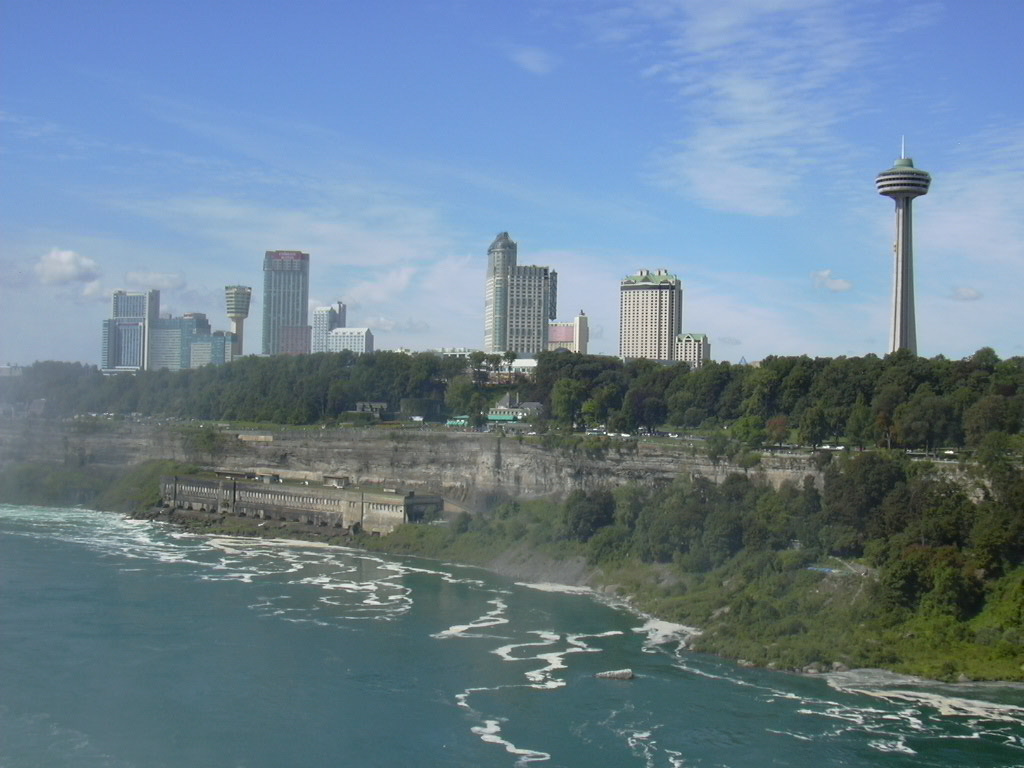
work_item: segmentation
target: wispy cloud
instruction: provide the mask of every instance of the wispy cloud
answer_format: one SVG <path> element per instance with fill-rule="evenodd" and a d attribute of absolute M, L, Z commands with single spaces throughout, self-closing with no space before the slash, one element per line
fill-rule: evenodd
<path fill-rule="evenodd" d="M 142 290 L 150 290 L 155 289 L 164 291 L 179 290 L 186 286 L 185 276 L 180 273 L 172 273 L 137 271 L 131 271 L 124 274 L 124 282 L 127 287 Z"/>
<path fill-rule="evenodd" d="M 935 16 L 918 5 L 902 13 L 887 12 L 886 24 L 858 5 L 834 0 L 724 0 L 689 2 L 639 0 L 598 16 L 598 30 L 621 24 L 629 33 L 598 34 L 600 39 L 635 46 L 645 61 L 641 75 L 662 79 L 673 90 L 680 114 L 680 135 L 655 158 L 658 180 L 708 208 L 760 216 L 796 214 L 804 180 L 814 171 L 829 165 L 843 145 L 837 128 L 848 115 L 867 109 L 872 56 L 897 30 L 929 23 Z"/>
<path fill-rule="evenodd" d="M 199 198 L 177 198 L 160 201 L 122 200 L 119 206 L 183 232 L 198 234 L 211 239 L 234 253 L 260 254 L 272 249 L 297 249 L 316 254 L 318 266 L 402 264 L 415 263 L 431 259 L 447 242 L 430 209 L 380 199 L 370 191 L 344 190 L 322 197 L 318 204 L 306 207 L 239 201 L 221 197 Z"/>
<path fill-rule="evenodd" d="M 550 73 L 558 63 L 556 57 L 539 48 L 533 47 L 517 47 L 510 50 L 508 54 L 511 61 L 524 70 L 534 75 L 544 75 Z"/>

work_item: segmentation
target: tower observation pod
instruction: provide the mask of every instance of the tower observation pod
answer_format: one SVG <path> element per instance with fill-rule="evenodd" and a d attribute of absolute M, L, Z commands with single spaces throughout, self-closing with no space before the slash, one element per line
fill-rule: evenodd
<path fill-rule="evenodd" d="M 912 199 L 928 193 L 931 179 L 928 173 L 915 167 L 911 158 L 905 156 L 897 160 L 893 167 L 878 174 L 876 178 L 876 187 L 880 195 L 891 197 L 895 201 L 896 221 L 896 238 L 894 248 L 894 291 L 892 315 L 890 352 L 906 349 L 916 354 L 917 350 L 914 293 L 912 239 Z"/>
<path fill-rule="evenodd" d="M 228 316 L 232 323 L 232 331 L 234 335 L 234 340 L 232 346 L 232 357 L 241 357 L 243 350 L 243 344 L 244 322 L 249 313 L 251 297 L 251 287 L 239 285 L 225 286 L 225 296 Z"/>

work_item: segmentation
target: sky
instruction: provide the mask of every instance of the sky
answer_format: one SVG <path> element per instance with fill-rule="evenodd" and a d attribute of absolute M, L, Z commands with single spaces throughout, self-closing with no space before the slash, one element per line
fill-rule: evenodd
<path fill-rule="evenodd" d="M 684 281 L 684 330 L 708 334 L 714 360 L 755 361 L 768 355 L 855 356 L 888 352 L 895 220 L 892 201 L 877 194 L 873 179 L 905 152 L 933 178 L 930 194 L 913 202 L 918 353 L 959 359 L 987 345 L 1004 358 L 1024 355 L 1024 1 L 843 0 L 447 0 L 214 2 L 5 0 L 0 5 L 0 365 L 51 359 L 99 363 L 101 325 L 114 290 L 160 289 L 163 313 L 205 312 L 215 329 L 229 329 L 222 290 L 229 283 L 254 287 L 245 352 L 260 351 L 263 252 L 278 249 L 310 252 L 310 308 L 344 300 L 350 325 L 372 329 L 377 349 L 482 348 L 486 250 L 504 230 L 518 242 L 519 263 L 550 266 L 558 272 L 558 318 L 588 314 L 593 354 L 617 354 L 619 282 L 636 270 L 666 268 Z"/>

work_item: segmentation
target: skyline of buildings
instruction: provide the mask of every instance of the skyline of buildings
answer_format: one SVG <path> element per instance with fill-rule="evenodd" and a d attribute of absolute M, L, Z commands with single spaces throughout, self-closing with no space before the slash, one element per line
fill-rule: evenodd
<path fill-rule="evenodd" d="M 311 329 L 308 323 L 309 266 L 309 254 L 301 251 L 280 251 L 266 251 L 264 259 L 263 324 L 262 351 L 264 355 L 309 353 Z"/>
<path fill-rule="evenodd" d="M 114 291 L 112 302 L 113 319 L 104 322 L 102 355 L 104 371 L 156 369 L 180 370 L 207 364 L 222 364 L 241 356 L 245 321 L 250 310 L 252 287 L 228 284 L 224 290 L 226 313 L 232 325 L 232 332 L 213 331 L 205 313 L 191 312 L 179 317 L 159 316 L 159 291 L 139 292 Z M 589 320 L 583 309 L 570 321 L 554 320 L 558 273 L 550 267 L 517 265 L 517 244 L 503 231 L 488 248 L 488 270 L 485 288 L 487 355 L 514 352 L 520 362 L 535 360 L 539 352 L 559 350 L 588 354 Z M 348 328 L 345 302 L 314 308 L 311 326 L 303 323 L 309 312 L 308 297 L 304 313 L 297 304 L 309 291 L 309 252 L 276 250 L 264 253 L 263 348 L 277 347 L 276 355 L 350 351 L 360 354 L 374 352 L 374 335 L 368 327 Z M 710 344 L 705 334 L 680 334 L 682 311 L 682 282 L 665 270 L 641 270 L 620 284 L 623 358 L 644 357 L 662 362 L 685 361 L 696 369 L 710 358 Z"/>
<path fill-rule="evenodd" d="M 223 364 L 234 359 L 233 349 L 235 337 L 232 332 L 212 331 L 206 313 L 190 312 L 178 317 L 160 314 L 160 290 L 136 292 L 117 290 L 112 293 L 111 317 L 102 322 L 100 371 L 106 374 L 164 369 L 174 371 L 197 367 L 207 364 Z"/>
<path fill-rule="evenodd" d="M 890 337 L 890 352 L 906 349 L 917 354 L 917 345 L 914 288 L 912 236 L 912 198 L 924 195 L 929 191 L 931 178 L 927 172 L 915 168 L 912 160 L 901 150 L 901 156 L 891 168 L 878 174 L 876 178 L 876 187 L 880 195 L 892 198 L 895 204 L 896 222 L 896 236 L 894 247 L 893 301 Z"/>

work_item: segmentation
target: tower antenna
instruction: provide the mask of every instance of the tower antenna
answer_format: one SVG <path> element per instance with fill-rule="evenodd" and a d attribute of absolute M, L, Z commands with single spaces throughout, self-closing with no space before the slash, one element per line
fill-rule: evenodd
<path fill-rule="evenodd" d="M 901 159 L 906 159 L 905 146 L 905 135 L 901 135 Z"/>

